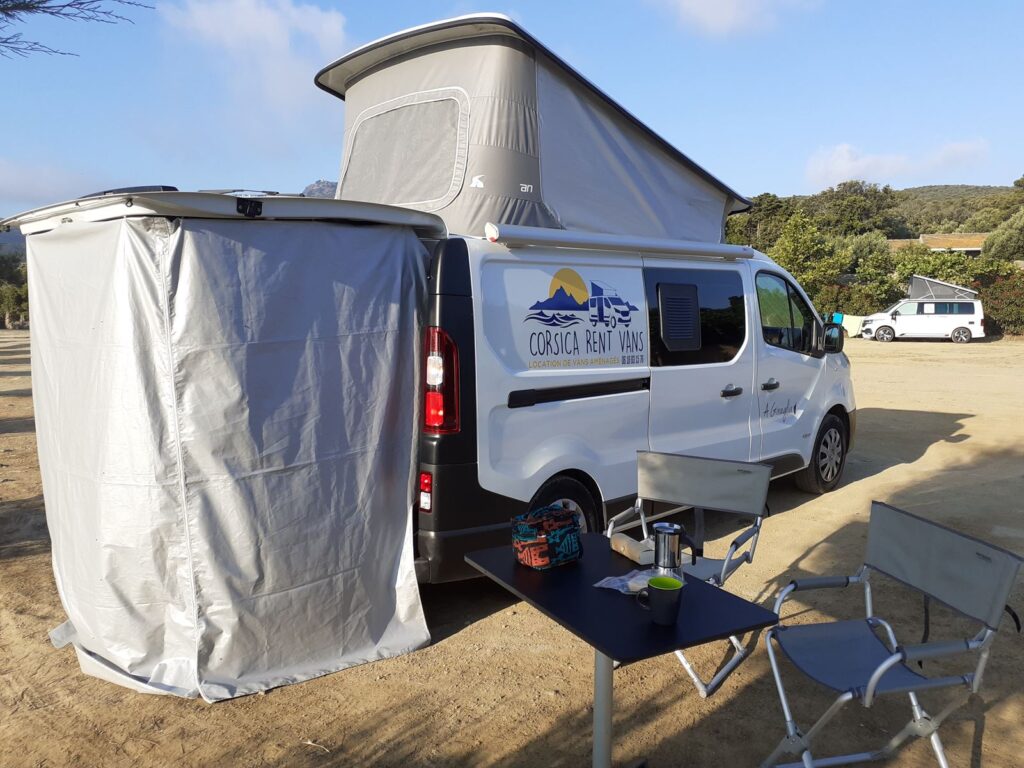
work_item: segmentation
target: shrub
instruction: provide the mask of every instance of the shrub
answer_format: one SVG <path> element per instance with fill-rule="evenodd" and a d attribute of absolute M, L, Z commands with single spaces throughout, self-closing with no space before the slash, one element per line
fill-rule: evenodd
<path fill-rule="evenodd" d="M 986 319 L 986 333 L 1024 335 L 1024 271 L 1019 270 L 1012 274 L 998 279 L 981 289 L 980 297 L 983 303 Z"/>

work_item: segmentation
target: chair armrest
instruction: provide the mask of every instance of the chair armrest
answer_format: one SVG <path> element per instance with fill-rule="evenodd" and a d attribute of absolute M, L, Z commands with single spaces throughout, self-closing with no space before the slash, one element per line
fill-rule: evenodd
<path fill-rule="evenodd" d="M 752 562 L 754 548 L 756 544 L 756 538 L 760 532 L 760 526 L 759 521 L 738 535 L 731 543 L 722 565 L 722 569 L 718 577 L 719 585 L 723 585 L 729 576 L 743 564 Z M 739 548 L 752 539 L 755 541 L 749 548 L 738 557 L 735 556 Z"/>
<path fill-rule="evenodd" d="M 744 531 L 733 540 L 730 546 L 730 550 L 733 551 L 737 550 L 743 544 L 759 533 L 759 528 L 756 526 L 752 526 Z"/>
<path fill-rule="evenodd" d="M 643 519 L 642 513 L 638 512 L 636 506 L 632 506 L 609 519 L 608 522 L 605 535 L 609 538 L 613 535 L 617 526 L 625 522 L 631 518 Z"/>
<path fill-rule="evenodd" d="M 898 647 L 895 652 L 877 667 L 868 682 L 863 701 L 865 707 L 871 707 L 877 686 L 886 672 L 897 664 L 956 655 L 984 648 L 991 636 L 989 632 L 984 632 L 970 640 L 947 641 L 912 645 Z M 960 676 L 931 680 L 932 683 L 945 681 L 968 682 L 972 675 L 964 677 Z"/>
<path fill-rule="evenodd" d="M 825 576 L 823 577 L 813 577 L 801 579 L 797 579 L 790 582 L 794 587 L 794 591 L 801 591 L 818 589 L 837 588 L 845 588 L 851 583 L 856 583 L 858 577 L 838 576 Z"/>
<path fill-rule="evenodd" d="M 779 614 L 783 603 L 794 592 L 818 589 L 837 588 L 844 588 L 852 584 L 863 582 L 862 576 L 856 575 L 854 576 L 835 576 L 815 577 L 793 580 L 780 592 L 774 607 L 774 613 Z"/>
<path fill-rule="evenodd" d="M 980 643 L 964 639 L 965 640 L 947 641 L 901 646 L 896 651 L 901 654 L 904 661 L 909 662 L 951 656 L 976 650 L 980 647 Z"/>

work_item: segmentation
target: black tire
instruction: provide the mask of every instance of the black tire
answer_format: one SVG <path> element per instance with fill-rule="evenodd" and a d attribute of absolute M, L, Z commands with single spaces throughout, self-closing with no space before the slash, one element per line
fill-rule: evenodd
<path fill-rule="evenodd" d="M 965 327 L 958 327 L 953 330 L 950 337 L 953 343 L 966 344 L 972 340 L 972 335 L 969 329 Z"/>
<path fill-rule="evenodd" d="M 895 338 L 894 330 L 888 326 L 880 326 L 875 332 L 874 336 L 875 340 L 885 343 L 892 342 Z"/>
<path fill-rule="evenodd" d="M 823 420 L 815 439 L 811 462 L 806 468 L 795 475 L 796 484 L 803 491 L 818 495 L 831 491 L 839 484 L 844 470 L 849 442 L 848 432 L 844 421 L 834 414 L 827 414 Z"/>
<path fill-rule="evenodd" d="M 530 502 L 529 509 L 534 509 L 550 505 L 559 502 L 568 502 L 571 508 L 576 510 L 580 519 L 581 530 L 592 532 L 601 532 L 601 528 L 598 523 L 598 507 L 597 502 L 585 485 L 573 478 L 565 476 L 556 476 L 543 484 Z"/>

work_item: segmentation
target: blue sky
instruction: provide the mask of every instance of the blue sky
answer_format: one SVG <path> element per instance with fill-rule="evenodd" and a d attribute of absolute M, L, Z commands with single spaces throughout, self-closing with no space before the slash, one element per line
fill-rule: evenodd
<path fill-rule="evenodd" d="M 488 2 L 318 2 L 303 0 L 152 0 L 155 10 L 124 10 L 136 23 L 109 26 L 34 19 L 17 28 L 25 36 L 80 55 L 0 59 L 3 118 L 0 122 L 0 215 L 114 186 L 163 183 L 186 189 L 236 187 L 297 191 L 316 178 L 336 179 L 342 143 L 343 105 L 311 84 L 317 69 L 355 46 L 406 27 L 469 12 L 492 10 L 508 13 L 598 85 L 696 161 L 745 194 L 812 192 L 846 178 L 862 178 L 899 187 L 936 183 L 1007 184 L 1024 173 L 1023 2 L 777 0 L 640 0 L 636 2 Z"/>

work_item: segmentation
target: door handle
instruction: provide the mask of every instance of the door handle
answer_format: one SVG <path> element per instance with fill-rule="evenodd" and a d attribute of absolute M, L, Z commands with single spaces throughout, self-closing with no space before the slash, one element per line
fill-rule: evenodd
<path fill-rule="evenodd" d="M 765 391 L 772 391 L 778 389 L 780 386 L 780 382 L 773 378 L 770 378 L 768 381 L 761 384 L 761 389 Z"/>
<path fill-rule="evenodd" d="M 730 398 L 738 396 L 743 393 L 743 389 L 740 387 L 733 387 L 731 384 L 726 387 L 720 393 L 722 398 Z"/>

